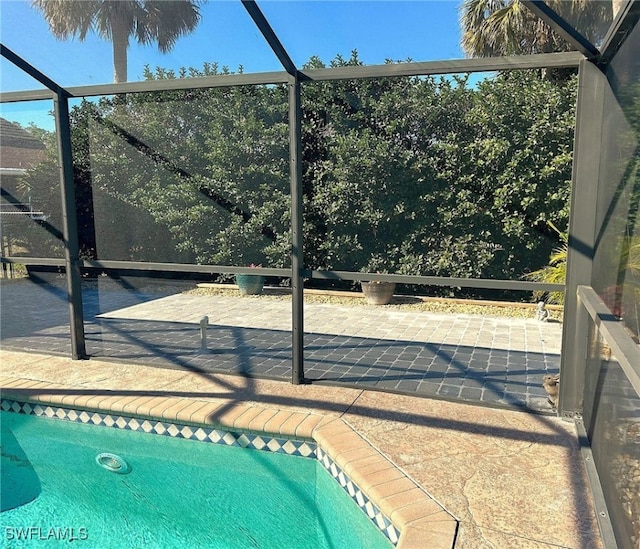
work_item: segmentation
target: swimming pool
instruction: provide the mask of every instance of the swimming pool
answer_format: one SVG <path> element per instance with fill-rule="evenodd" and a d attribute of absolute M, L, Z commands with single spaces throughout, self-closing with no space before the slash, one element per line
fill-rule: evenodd
<path fill-rule="evenodd" d="M 169 436 L 159 436 L 123 429 L 107 429 L 84 424 L 2 411 L 2 509 L 3 543 L 5 547 L 55 547 L 54 541 L 101 548 L 151 547 L 272 548 L 388 548 L 392 545 L 351 500 L 317 460 L 274 452 L 253 451 L 222 444 L 206 444 Z M 131 471 L 120 475 L 100 465 L 96 459 L 103 452 L 121 456 Z"/>

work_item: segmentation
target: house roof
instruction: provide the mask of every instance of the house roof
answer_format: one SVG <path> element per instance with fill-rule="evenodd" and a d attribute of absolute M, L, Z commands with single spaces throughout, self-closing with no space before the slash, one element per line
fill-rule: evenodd
<path fill-rule="evenodd" d="M 25 169 L 31 167 L 43 160 L 44 156 L 45 145 L 38 139 L 29 132 L 18 125 L 1 118 L 0 119 L 0 168 Z"/>

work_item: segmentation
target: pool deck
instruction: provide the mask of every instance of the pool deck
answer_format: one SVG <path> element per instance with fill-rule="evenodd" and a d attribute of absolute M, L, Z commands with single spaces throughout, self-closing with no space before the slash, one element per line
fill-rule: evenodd
<path fill-rule="evenodd" d="M 292 385 L 286 382 L 95 360 L 75 361 L 61 357 L 2 350 L 0 354 L 0 377 L 5 395 L 21 394 L 44 401 L 56 386 L 78 406 L 135 399 L 138 406 L 169 399 L 210 402 L 229 410 L 239 407 L 267 407 L 286 412 L 301 412 L 318 416 L 326 423 L 339 418 L 391 462 L 408 478 L 415 482 L 455 520 L 457 527 L 452 530 L 448 521 L 438 545 L 469 549 L 518 548 L 536 549 L 551 548 L 594 549 L 603 547 L 573 423 L 556 417 L 413 396 L 384 393 L 365 389 L 316 385 Z M 410 517 L 410 505 L 406 505 L 404 517 Z M 419 541 L 406 547 L 421 547 Z"/>

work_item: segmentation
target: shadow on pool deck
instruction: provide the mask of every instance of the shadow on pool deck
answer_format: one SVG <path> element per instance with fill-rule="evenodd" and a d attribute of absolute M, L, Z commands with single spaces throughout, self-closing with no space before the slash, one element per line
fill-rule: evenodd
<path fill-rule="evenodd" d="M 307 332 L 304 337 L 305 379 L 310 382 L 372 388 L 379 390 L 480 403 L 485 405 L 551 412 L 541 382 L 543 374 L 559 372 L 560 354 L 470 345 L 408 339 Z M 179 368 L 199 372 L 214 372 L 286 380 L 291 378 L 292 351 L 290 330 L 213 324 L 207 329 L 207 349 L 202 349 L 198 322 L 177 322 L 130 318 L 110 318 L 104 314 L 142 304 L 148 309 L 173 292 L 153 293 L 116 291 L 106 292 L 86 287 L 83 291 L 87 353 L 92 357 L 140 363 L 162 368 Z M 25 284 L 9 284 L 2 290 L 2 344 L 4 348 L 69 355 L 70 349 L 66 296 L 60 286 Z M 325 324 L 331 324 L 332 308 L 324 306 L 313 310 L 315 321 L 320 316 Z M 236 298 L 241 305 L 237 315 L 247 314 L 246 305 L 241 298 Z M 234 301 L 227 298 L 223 305 L 228 308 Z M 354 315 L 360 315 L 363 308 L 353 308 Z"/>

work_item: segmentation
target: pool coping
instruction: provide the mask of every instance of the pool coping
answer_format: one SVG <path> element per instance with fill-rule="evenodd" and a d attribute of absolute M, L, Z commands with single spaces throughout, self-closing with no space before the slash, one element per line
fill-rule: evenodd
<path fill-rule="evenodd" d="M 415 549 L 427 546 L 434 549 L 453 547 L 459 522 L 436 501 L 417 483 L 393 463 L 343 419 L 335 415 L 325 415 L 251 403 L 240 403 L 226 399 L 203 400 L 182 397 L 125 395 L 115 391 L 103 390 L 98 394 L 84 394 L 75 387 L 3 375 L 0 379 L 0 395 L 3 400 L 51 406 L 63 409 L 109 414 L 144 420 L 191 426 L 230 430 L 248 435 L 266 435 L 314 442 L 317 447 L 315 457 L 397 549 Z M 245 436 L 243 441 L 231 444 L 246 447 L 251 439 Z M 387 532 L 385 519 L 394 526 Z M 124 428 L 143 431 L 142 427 L 133 428 L 127 424 Z M 176 436 L 187 438 L 174 429 Z M 52 410 L 46 415 L 55 416 L 56 412 Z M 87 414 L 86 423 L 92 423 Z"/>

